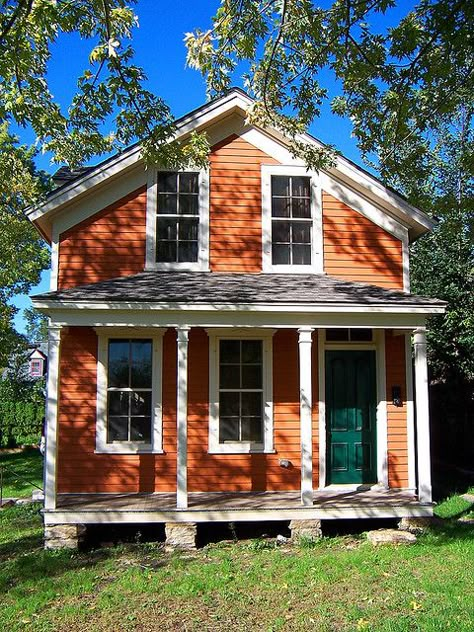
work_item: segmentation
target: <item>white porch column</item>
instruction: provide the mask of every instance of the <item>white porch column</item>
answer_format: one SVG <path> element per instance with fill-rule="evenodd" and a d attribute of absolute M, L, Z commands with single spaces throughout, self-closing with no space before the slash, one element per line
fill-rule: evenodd
<path fill-rule="evenodd" d="M 417 428 L 418 483 L 418 495 L 421 502 L 432 502 L 431 476 L 430 449 L 429 418 L 429 403 L 427 362 L 426 343 L 426 329 L 416 329 L 414 333 L 415 367 L 416 422 Z"/>
<path fill-rule="evenodd" d="M 183 509 L 187 508 L 188 504 L 187 487 L 187 418 L 188 364 L 188 350 L 189 326 L 181 326 L 177 328 L 177 507 Z"/>
<path fill-rule="evenodd" d="M 314 329 L 310 327 L 303 327 L 298 329 L 299 337 L 298 341 L 299 345 L 299 372 L 300 394 L 300 423 L 301 445 L 301 503 L 304 505 L 313 505 L 313 478 L 312 455 L 312 333 Z"/>
<path fill-rule="evenodd" d="M 45 415 L 46 421 L 46 447 L 45 458 L 44 493 L 45 497 L 44 504 L 45 509 L 56 509 L 57 471 L 57 436 L 58 414 L 59 372 L 60 346 L 61 327 L 54 325 L 50 325 L 48 336 L 48 369 L 47 388 L 46 411 Z"/>

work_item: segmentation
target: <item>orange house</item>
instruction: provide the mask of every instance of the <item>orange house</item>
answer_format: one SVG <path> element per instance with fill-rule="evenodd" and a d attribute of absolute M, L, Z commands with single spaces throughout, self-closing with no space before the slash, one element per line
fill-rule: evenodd
<path fill-rule="evenodd" d="M 177 524 L 193 538 L 196 523 L 210 521 L 311 520 L 346 518 L 428 516 L 432 514 L 430 471 L 428 394 L 425 333 L 428 316 L 445 311 L 443 302 L 409 293 L 409 243 L 432 228 L 431 219 L 343 156 L 328 171 L 312 172 L 289 152 L 287 139 L 273 129 L 261 129 L 246 123 L 246 112 L 252 101 L 244 92 L 234 89 L 179 120 L 177 136 L 183 141 L 195 130 L 206 131 L 211 147 L 208 170 L 145 169 L 137 145 L 94 167 L 84 169 L 74 178 L 60 170 L 63 180 L 42 205 L 28 211 L 28 216 L 52 246 L 51 292 L 34 297 L 33 304 L 50 317 L 46 471 L 45 526 L 50 546 L 58 545 L 58 525 L 69 525 L 69 535 L 82 525 L 107 522 L 166 523 L 170 534 Z M 305 135 L 303 141 L 319 144 L 314 138 Z"/>

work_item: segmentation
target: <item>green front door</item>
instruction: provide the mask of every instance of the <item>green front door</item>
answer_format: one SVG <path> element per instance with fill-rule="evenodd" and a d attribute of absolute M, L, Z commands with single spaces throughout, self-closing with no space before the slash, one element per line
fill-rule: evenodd
<path fill-rule="evenodd" d="M 375 351 L 357 350 L 326 351 L 326 403 L 327 443 L 327 478 L 329 484 L 347 484 L 376 483 L 376 386 Z"/>

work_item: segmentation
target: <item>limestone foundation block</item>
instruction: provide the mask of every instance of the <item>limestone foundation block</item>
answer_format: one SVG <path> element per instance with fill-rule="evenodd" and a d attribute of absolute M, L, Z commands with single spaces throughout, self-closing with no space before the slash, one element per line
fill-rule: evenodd
<path fill-rule="evenodd" d="M 398 526 L 400 530 L 404 530 L 413 533 L 423 533 L 427 531 L 432 524 L 433 526 L 434 520 L 432 517 L 403 517 L 400 521 Z"/>
<path fill-rule="evenodd" d="M 196 541 L 197 527 L 196 523 L 185 522 L 187 523 L 166 522 L 165 525 L 165 533 L 166 537 L 165 546 L 165 550 L 171 552 L 175 550 L 196 550 Z"/>
<path fill-rule="evenodd" d="M 52 525 L 46 525 L 44 529 L 44 548 L 48 550 L 69 549 L 77 549 L 83 539 L 86 532 L 86 527 L 81 524 L 54 524 Z"/>
<path fill-rule="evenodd" d="M 395 529 L 378 529 L 380 530 L 368 531 L 367 536 L 368 540 L 375 546 L 386 544 L 411 544 L 416 542 L 416 536 L 412 533 Z"/>
<path fill-rule="evenodd" d="M 321 520 L 312 519 L 296 519 L 291 521 L 289 526 L 291 533 L 291 538 L 293 541 L 297 541 L 302 538 L 306 538 L 316 540 L 322 537 Z"/>

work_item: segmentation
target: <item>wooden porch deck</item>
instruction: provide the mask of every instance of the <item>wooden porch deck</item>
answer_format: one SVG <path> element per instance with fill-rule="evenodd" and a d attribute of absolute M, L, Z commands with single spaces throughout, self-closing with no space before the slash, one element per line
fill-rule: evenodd
<path fill-rule="evenodd" d="M 179 522 L 290 520 L 294 518 L 307 519 L 395 518 L 410 516 L 432 516 L 432 505 L 420 503 L 414 494 L 408 491 L 372 489 L 349 490 L 330 489 L 313 492 L 313 506 L 303 506 L 300 501 L 300 493 L 296 491 L 268 492 L 256 492 L 188 493 L 188 509 L 177 509 L 175 493 L 71 494 L 59 494 L 56 509 L 45 509 L 45 524 L 80 522 L 84 523 L 123 522 L 137 523 L 174 521 Z"/>

